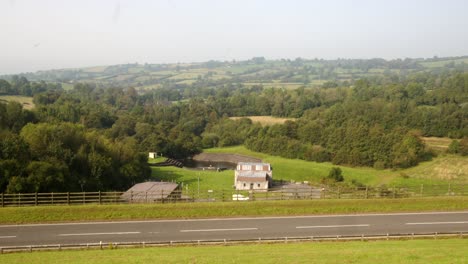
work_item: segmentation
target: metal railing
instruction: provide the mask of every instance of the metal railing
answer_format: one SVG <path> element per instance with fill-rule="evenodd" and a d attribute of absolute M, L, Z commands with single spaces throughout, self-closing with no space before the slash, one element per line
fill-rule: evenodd
<path fill-rule="evenodd" d="M 201 240 L 184 240 L 162 241 L 121 242 L 109 242 L 70 244 L 37 245 L 17 246 L 12 246 L 0 247 L 0 254 L 16 252 L 29 252 L 47 250 L 84 249 L 113 249 L 135 247 L 145 248 L 146 247 L 169 246 L 188 246 L 241 244 L 282 243 L 313 242 L 336 241 L 359 241 L 382 240 L 421 239 L 461 238 L 462 239 L 467 238 L 468 232 L 454 232 L 436 233 L 409 233 L 403 234 L 399 233 L 393 234 L 377 234 L 371 235 L 367 234 L 355 235 L 311 236 L 295 237 L 272 237 L 245 239 L 223 239 Z"/>
<path fill-rule="evenodd" d="M 17 206 L 63 205 L 104 204 L 143 203 L 208 202 L 265 201 L 274 200 L 297 200 L 320 199 L 364 199 L 425 197 L 448 196 L 464 196 L 468 195 L 468 185 L 417 185 L 412 186 L 370 187 L 345 187 L 339 186 L 319 188 L 275 188 L 267 190 L 203 190 L 187 189 L 170 191 L 148 192 L 75 192 L 49 193 L 32 193 L 0 194 L 0 207 Z"/>

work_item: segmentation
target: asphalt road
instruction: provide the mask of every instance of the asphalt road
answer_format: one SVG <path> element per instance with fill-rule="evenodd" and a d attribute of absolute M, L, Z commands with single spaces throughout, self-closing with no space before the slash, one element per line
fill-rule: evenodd
<path fill-rule="evenodd" d="M 0 225 L 0 247 L 13 246 L 68 244 L 80 243 L 143 242 L 220 239 L 248 239 L 311 236 L 362 235 L 406 234 L 455 232 L 468 232 L 468 211 L 462 212 L 416 213 L 382 214 L 338 215 L 316 216 L 239 218 L 183 220 L 129 221 L 115 222 L 97 222 L 49 224 L 13 225 Z"/>

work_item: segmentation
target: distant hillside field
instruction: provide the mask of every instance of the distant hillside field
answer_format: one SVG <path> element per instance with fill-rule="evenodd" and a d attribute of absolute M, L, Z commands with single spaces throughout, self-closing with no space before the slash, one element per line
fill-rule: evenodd
<path fill-rule="evenodd" d="M 296 119 L 294 118 L 283 118 L 268 116 L 247 116 L 243 117 L 231 117 L 231 119 L 236 120 L 243 118 L 247 118 L 251 120 L 252 120 L 253 123 L 257 123 L 257 122 L 264 126 L 269 125 L 278 124 L 282 124 L 286 121 L 288 120 L 293 121 Z"/>
<path fill-rule="evenodd" d="M 16 101 L 17 102 L 21 103 L 23 106 L 23 108 L 30 110 L 33 108 L 34 108 L 33 98 L 31 97 L 21 96 L 7 95 L 3 95 L 1 96 L 0 97 L 0 102 Z"/>
<path fill-rule="evenodd" d="M 442 58 L 393 60 L 373 59 L 368 60 L 352 59 L 324 60 L 320 59 L 268 60 L 262 57 L 243 61 L 212 61 L 197 63 L 149 64 L 127 64 L 68 69 L 49 70 L 32 73 L 20 74 L 33 81 L 43 80 L 47 82 L 61 82 L 69 84 L 80 82 L 86 82 L 106 86 L 118 85 L 124 87 L 133 87 L 139 90 L 145 90 L 163 87 L 170 87 L 175 88 L 202 84 L 206 87 L 211 87 L 233 83 L 247 87 L 263 86 L 264 88 L 283 89 L 312 88 L 324 86 L 332 87 L 337 84 L 347 82 L 352 82 L 361 78 L 370 78 L 385 75 L 398 75 L 403 76 L 413 73 L 436 71 L 451 69 L 466 71 L 468 67 L 468 56 Z"/>
<path fill-rule="evenodd" d="M 428 148 L 432 149 L 436 151 L 447 151 L 447 150 L 449 146 L 452 141 L 453 140 L 449 138 L 435 137 L 422 137 L 423 140 L 428 147 Z"/>

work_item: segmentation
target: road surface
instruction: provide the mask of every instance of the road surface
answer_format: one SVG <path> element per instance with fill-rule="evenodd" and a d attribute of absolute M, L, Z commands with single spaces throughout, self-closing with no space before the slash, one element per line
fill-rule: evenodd
<path fill-rule="evenodd" d="M 235 218 L 213 219 L 175 220 L 133 221 L 46 224 L 12 225 L 0 225 L 0 247 L 15 246 L 67 244 L 88 243 L 177 241 L 186 240 L 235 239 L 248 239 L 288 237 L 353 235 L 418 234 L 425 233 L 468 232 L 468 211 L 461 212 L 409 213 L 310 216 L 278 217 Z"/>

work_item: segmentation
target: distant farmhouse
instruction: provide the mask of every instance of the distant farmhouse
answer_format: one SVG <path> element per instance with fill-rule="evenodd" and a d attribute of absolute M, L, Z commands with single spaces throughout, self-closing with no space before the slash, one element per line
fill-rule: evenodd
<path fill-rule="evenodd" d="M 136 184 L 124 193 L 122 194 L 121 198 L 129 202 L 160 202 L 165 200 L 180 199 L 181 197 L 181 193 L 179 190 L 179 185 L 175 183 L 167 182 L 145 182 Z"/>
<path fill-rule="evenodd" d="M 269 163 L 262 163 L 242 162 L 238 162 L 235 172 L 235 186 L 236 190 L 268 190 L 272 183 L 272 169 Z"/>

